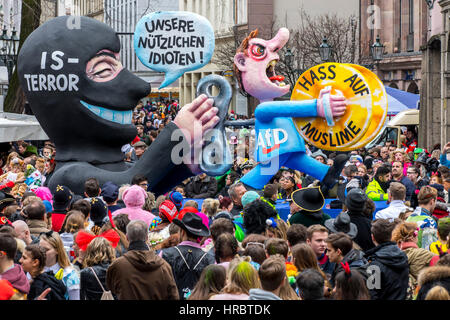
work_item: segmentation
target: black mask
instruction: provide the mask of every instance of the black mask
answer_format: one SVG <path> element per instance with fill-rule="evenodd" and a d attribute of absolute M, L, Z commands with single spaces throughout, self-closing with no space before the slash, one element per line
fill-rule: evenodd
<path fill-rule="evenodd" d="M 87 63 L 102 50 L 108 50 L 108 52 L 100 54 L 117 60 L 114 54 L 120 52 L 120 41 L 114 30 L 105 24 L 91 18 L 62 16 L 52 19 L 34 31 L 25 41 L 20 51 L 18 59 L 18 70 L 19 78 L 33 112 L 50 139 L 55 143 L 57 150 L 56 161 L 84 161 L 95 163 L 122 161 L 123 157 L 119 148 L 133 140 L 137 132 L 132 122 L 132 112 L 139 99 L 147 95 L 151 90 L 150 85 L 125 69 L 120 70 L 115 77 L 105 82 L 96 82 L 87 75 Z M 79 26 L 70 23 L 79 18 Z"/>

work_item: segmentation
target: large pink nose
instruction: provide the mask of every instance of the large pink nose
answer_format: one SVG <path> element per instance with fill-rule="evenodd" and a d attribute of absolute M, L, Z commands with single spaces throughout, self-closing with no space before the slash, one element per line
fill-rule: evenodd
<path fill-rule="evenodd" d="M 289 38 L 289 30 L 286 28 L 280 28 L 275 37 L 270 40 L 268 40 L 268 46 L 271 51 L 277 51 L 283 47 L 287 42 Z"/>

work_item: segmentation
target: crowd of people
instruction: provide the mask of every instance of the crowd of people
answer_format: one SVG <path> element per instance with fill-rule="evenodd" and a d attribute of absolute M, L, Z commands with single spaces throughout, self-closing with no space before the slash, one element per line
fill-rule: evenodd
<path fill-rule="evenodd" d="M 232 168 L 222 177 L 211 177 L 204 173 L 190 177 L 165 194 L 154 194 L 148 189 L 149 179 L 141 174 L 130 178 L 130 183 L 118 186 L 109 181 L 101 185 L 94 176 L 85 181 L 83 195 L 74 194 L 67 186 L 58 185 L 54 191 L 46 186 L 55 168 L 57 150 L 50 140 L 41 145 L 23 141 L 12 142 L 8 151 L 1 158 L 0 189 L 0 298 L 18 300 L 306 300 L 448 300 L 450 289 L 450 257 L 447 253 L 450 232 L 449 201 L 450 176 L 449 163 L 450 143 L 429 150 L 419 149 L 413 132 L 406 130 L 403 148 L 397 148 L 391 141 L 373 148 L 348 152 L 349 159 L 336 185 L 329 189 L 313 178 L 298 171 L 282 167 L 262 190 L 253 190 L 239 180 L 257 165 L 253 155 L 255 141 L 253 128 L 227 129 L 227 138 L 235 158 Z M 165 103 L 139 103 L 133 116 L 138 134 L 135 140 L 122 148 L 125 160 L 133 162 L 139 159 L 166 124 L 174 119 L 180 108 L 175 100 Z M 337 154 L 314 149 L 310 145 L 309 156 L 330 166 Z M 332 199 L 330 207 L 341 211 L 334 219 L 324 212 L 325 198 Z M 280 201 L 289 203 L 290 215 L 285 219 L 281 218 L 277 208 Z M 376 203 L 386 203 L 384 210 L 377 210 Z"/>

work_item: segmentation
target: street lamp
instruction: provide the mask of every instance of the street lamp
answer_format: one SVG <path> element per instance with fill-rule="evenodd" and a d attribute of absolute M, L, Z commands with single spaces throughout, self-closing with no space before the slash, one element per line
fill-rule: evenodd
<path fill-rule="evenodd" d="M 319 52 L 322 62 L 326 62 L 330 60 L 332 52 L 332 46 L 331 46 L 327 43 L 327 39 L 328 38 L 324 37 L 320 46 L 319 47 Z"/>
<path fill-rule="evenodd" d="M 381 44 L 379 35 L 378 34 L 375 43 L 371 46 L 370 51 L 371 49 L 371 54 L 372 58 L 374 61 L 378 61 L 382 60 L 384 51 L 384 46 Z"/>
<path fill-rule="evenodd" d="M 293 62 L 293 55 L 290 48 L 287 48 L 285 55 L 285 60 L 286 64 L 290 70 L 291 68 L 292 70 Z"/>
<path fill-rule="evenodd" d="M 11 37 L 8 36 L 6 26 L 4 26 L 3 32 L 0 38 L 0 57 L 4 64 L 7 68 L 8 72 L 8 81 L 11 80 L 14 67 L 17 61 L 17 58 L 19 39 L 17 36 L 17 31 L 13 28 Z"/>

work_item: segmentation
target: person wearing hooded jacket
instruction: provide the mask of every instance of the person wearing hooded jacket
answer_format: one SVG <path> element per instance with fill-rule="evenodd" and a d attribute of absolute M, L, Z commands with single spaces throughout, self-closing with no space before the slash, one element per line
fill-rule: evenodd
<path fill-rule="evenodd" d="M 170 265 L 147 246 L 146 241 L 148 237 L 148 226 L 144 221 L 134 220 L 127 225 L 127 237 L 130 243 L 127 253 L 117 259 L 109 266 L 106 276 L 106 284 L 113 294 L 120 300 L 178 300 L 179 296 L 176 284 L 172 274 Z"/>
<path fill-rule="evenodd" d="M 342 232 L 330 234 L 326 241 L 328 249 L 326 253 L 329 258 L 331 262 L 335 263 L 335 267 L 331 275 L 330 283 L 333 287 L 335 284 L 335 278 L 338 273 L 345 270 L 340 263 L 347 263 L 351 269 L 356 269 L 366 279 L 369 277 L 366 271 L 368 266 L 368 261 L 364 257 L 364 253 L 359 250 L 353 249 L 353 242 L 350 236 Z"/>
<path fill-rule="evenodd" d="M 391 241 L 391 234 L 395 224 L 385 219 L 378 219 L 373 222 L 371 230 L 372 236 L 372 240 L 376 247 L 365 252 L 365 257 L 369 262 L 368 270 L 370 274 L 368 281 L 368 288 L 372 300 L 405 300 L 407 296 L 408 285 L 409 281 L 409 268 L 407 255 L 398 247 L 396 243 Z"/>
<path fill-rule="evenodd" d="M 113 218 L 120 214 L 127 214 L 130 221 L 137 220 L 141 220 L 147 223 L 148 227 L 149 227 L 156 216 L 148 211 L 142 209 L 143 204 L 144 205 L 147 194 L 143 188 L 137 185 L 132 185 L 124 191 L 122 198 L 126 206 L 125 208 L 117 210 L 112 213 Z"/>

